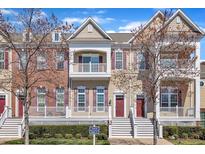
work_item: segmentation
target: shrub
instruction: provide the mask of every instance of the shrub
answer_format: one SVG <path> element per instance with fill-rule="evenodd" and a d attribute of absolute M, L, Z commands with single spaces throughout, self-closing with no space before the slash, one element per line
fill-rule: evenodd
<path fill-rule="evenodd" d="M 79 133 L 74 136 L 78 139 L 81 139 L 82 137 L 83 136 Z"/>
<path fill-rule="evenodd" d="M 205 140 L 205 130 L 204 128 L 201 132 L 200 137 L 198 137 L 202 140 Z"/>
<path fill-rule="evenodd" d="M 42 136 L 42 137 L 47 138 L 53 137 L 52 136 L 52 135 L 48 133 L 44 133 Z"/>
<path fill-rule="evenodd" d="M 65 134 L 65 138 L 68 139 L 72 139 L 73 137 L 73 135 L 71 134 Z"/>
<path fill-rule="evenodd" d="M 83 136 L 81 137 L 88 137 L 89 135 L 89 126 L 91 125 L 36 125 L 34 126 L 30 126 L 30 132 L 36 135 L 36 137 L 42 137 L 44 133 L 49 133 L 53 138 L 55 134 L 62 134 L 64 137 L 66 133 L 67 134 L 72 134 L 74 136 L 79 133 Z M 108 129 L 107 125 L 99 125 L 100 127 L 101 133 L 108 134 Z"/>
<path fill-rule="evenodd" d="M 163 128 L 164 134 L 164 135 L 169 136 L 173 136 L 174 134 L 178 134 L 178 127 L 176 126 L 168 126 L 170 127 L 165 127 Z M 165 132 L 166 132 L 166 133 L 165 134 Z"/>
<path fill-rule="evenodd" d="M 175 140 L 179 138 L 178 134 L 174 134 L 173 136 Z"/>
<path fill-rule="evenodd" d="M 53 135 L 56 137 L 54 138 L 63 138 L 63 135 L 58 133 L 58 134 Z"/>
<path fill-rule="evenodd" d="M 33 139 L 37 138 L 37 135 L 33 133 L 29 133 L 29 139 Z"/>
<path fill-rule="evenodd" d="M 185 139 L 189 139 L 187 138 L 189 137 L 187 133 L 182 133 L 181 138 Z"/>
<path fill-rule="evenodd" d="M 97 139 L 100 140 L 107 140 L 108 138 L 106 134 L 101 133 L 101 134 L 96 135 Z"/>

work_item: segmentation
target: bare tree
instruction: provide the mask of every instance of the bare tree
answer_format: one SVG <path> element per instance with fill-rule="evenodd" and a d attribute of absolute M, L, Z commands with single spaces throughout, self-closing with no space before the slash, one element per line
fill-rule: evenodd
<path fill-rule="evenodd" d="M 172 10 L 166 10 L 162 13 L 159 13 L 152 21 L 152 22 L 146 25 L 142 25 L 133 30 L 134 40 L 133 38 L 131 46 L 131 51 L 135 58 L 127 70 L 115 71 L 112 81 L 114 85 L 126 92 L 130 89 L 134 91 L 139 88 L 144 92 L 145 92 L 148 99 L 148 103 L 153 105 L 153 135 L 153 144 L 157 144 L 158 132 L 158 120 L 156 112 L 157 106 L 160 102 L 160 87 L 163 80 L 168 80 L 174 84 L 178 84 L 174 80 L 178 78 L 186 79 L 195 77 L 199 75 L 199 68 L 193 67 L 198 57 L 195 56 L 196 42 L 200 40 L 201 34 L 193 31 L 188 28 L 183 22 L 177 25 L 170 25 L 170 17 L 173 16 Z M 140 84 L 139 79 L 141 82 Z"/>
<path fill-rule="evenodd" d="M 24 114 L 25 128 L 25 144 L 29 144 L 29 108 L 31 104 L 33 98 L 36 97 L 33 93 L 35 88 L 43 83 L 50 83 L 58 85 L 63 84 L 63 82 L 59 74 L 56 70 L 56 52 L 64 52 L 66 56 L 64 57 L 68 58 L 68 45 L 66 39 L 67 32 L 71 29 L 71 25 L 65 24 L 59 21 L 55 15 L 46 16 L 41 9 L 22 9 L 16 17 L 18 24 L 11 23 L 0 11 L 0 30 L 1 46 L 5 49 L 12 52 L 12 62 L 10 59 L 7 67 L 11 68 L 6 71 L 0 73 L 4 76 L 0 80 L 0 88 L 9 91 L 18 98 L 19 92 L 23 97 Z M 57 43 L 52 43 L 52 32 L 59 31 L 61 32 L 61 41 Z M 39 56 L 46 59 L 46 63 L 36 60 Z"/>

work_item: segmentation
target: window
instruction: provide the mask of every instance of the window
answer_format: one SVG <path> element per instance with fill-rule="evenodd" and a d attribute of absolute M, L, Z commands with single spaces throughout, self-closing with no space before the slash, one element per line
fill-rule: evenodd
<path fill-rule="evenodd" d="M 53 42 L 60 42 L 61 37 L 61 33 L 59 32 L 54 32 L 53 35 Z"/>
<path fill-rule="evenodd" d="M 176 88 L 171 87 L 167 87 L 165 88 L 161 88 L 161 107 L 176 107 L 176 106 L 178 103 L 178 89 Z"/>
<path fill-rule="evenodd" d="M 56 103 L 57 111 L 60 112 L 64 110 L 64 88 L 56 88 Z"/>
<path fill-rule="evenodd" d="M 142 70 L 146 68 L 146 66 L 145 57 L 143 53 L 139 53 L 141 54 L 138 54 L 138 63 L 139 61 L 138 65 L 138 69 L 141 69 Z"/>
<path fill-rule="evenodd" d="M 83 64 L 81 69 L 83 73 L 84 72 L 99 72 L 99 55 L 95 54 L 91 55 L 93 54 L 87 55 L 86 54 L 82 56 L 82 60 Z"/>
<path fill-rule="evenodd" d="M 24 31 L 23 36 L 23 41 L 27 42 L 31 41 L 32 33 L 29 31 Z"/>
<path fill-rule="evenodd" d="M 0 69 L 4 69 L 5 57 L 4 59 L 5 54 L 4 56 L 4 50 L 1 50 L 0 48 Z"/>
<path fill-rule="evenodd" d="M 181 18 L 178 16 L 177 15 L 176 22 L 178 24 L 182 23 L 181 22 Z"/>
<path fill-rule="evenodd" d="M 160 65 L 161 67 L 166 69 L 167 67 L 167 69 L 176 68 L 177 67 L 177 63 L 176 59 L 161 59 L 160 61 Z"/>
<path fill-rule="evenodd" d="M 93 31 L 93 27 L 90 23 L 88 26 L 88 33 L 91 33 Z"/>
<path fill-rule="evenodd" d="M 27 54 L 23 49 L 20 53 L 20 58 L 19 56 L 20 61 L 19 59 L 19 65 L 20 69 L 25 69 L 27 62 Z"/>
<path fill-rule="evenodd" d="M 43 52 L 41 53 L 37 56 L 37 69 L 46 69 L 47 68 L 47 64 L 45 52 L 44 54 Z"/>
<path fill-rule="evenodd" d="M 57 69 L 64 69 L 64 52 L 57 52 L 57 58 L 56 56 L 57 65 Z"/>
<path fill-rule="evenodd" d="M 105 109 L 105 98 L 104 87 L 97 87 L 96 90 L 96 101 L 97 99 L 96 106 L 97 107 L 96 111 L 104 111 Z"/>
<path fill-rule="evenodd" d="M 123 55 L 122 51 L 117 51 L 116 53 L 115 51 L 116 61 L 115 63 L 116 69 L 122 69 L 123 67 Z"/>
<path fill-rule="evenodd" d="M 205 112 L 200 112 L 201 122 L 201 127 L 205 128 Z"/>
<path fill-rule="evenodd" d="M 42 112 L 44 112 L 46 101 L 45 96 L 46 98 L 46 89 L 44 88 L 38 88 L 37 91 L 37 103 L 38 107 L 37 105 L 37 111 Z"/>
<path fill-rule="evenodd" d="M 85 111 L 86 101 L 85 87 L 78 87 L 77 102 L 77 107 L 78 111 Z"/>

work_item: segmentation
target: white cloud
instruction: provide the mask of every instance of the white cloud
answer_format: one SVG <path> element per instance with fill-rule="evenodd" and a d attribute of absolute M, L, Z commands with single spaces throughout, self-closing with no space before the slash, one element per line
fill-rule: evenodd
<path fill-rule="evenodd" d="M 115 33 L 117 31 L 112 30 L 108 30 L 105 32 L 110 33 Z"/>
<path fill-rule="evenodd" d="M 106 13 L 106 10 L 100 10 L 96 12 L 98 14 L 102 14 Z"/>
<path fill-rule="evenodd" d="M 125 25 L 126 26 L 121 26 L 117 29 L 119 29 L 119 32 L 131 32 L 131 30 L 133 30 L 135 28 L 139 27 L 141 25 L 145 24 L 146 21 L 135 21 L 131 22 Z"/>
<path fill-rule="evenodd" d="M 6 15 L 17 15 L 18 13 L 13 10 L 9 9 L 0 9 L 1 12 Z"/>
<path fill-rule="evenodd" d="M 66 17 L 68 18 L 64 18 L 63 21 L 69 23 L 67 24 L 77 23 L 81 24 L 85 19 L 86 21 L 86 18 L 82 18 L 72 17 Z"/>
<path fill-rule="evenodd" d="M 87 18 L 72 17 L 67 17 L 63 19 L 63 21 L 69 23 L 69 24 L 74 23 L 79 23 L 80 24 L 86 20 Z M 101 24 L 109 23 L 115 20 L 116 19 L 108 17 L 104 18 L 96 16 L 91 17 L 98 23 Z"/>

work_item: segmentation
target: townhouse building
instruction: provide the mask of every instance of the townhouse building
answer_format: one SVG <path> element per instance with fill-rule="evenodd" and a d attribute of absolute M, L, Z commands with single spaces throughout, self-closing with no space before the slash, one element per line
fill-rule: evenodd
<path fill-rule="evenodd" d="M 117 70 L 126 70 L 135 60 L 135 52 L 133 52 L 132 44 L 138 36 L 131 33 L 107 33 L 89 16 L 74 33 L 68 35 L 69 53 L 69 58 L 63 58 L 65 53 L 59 53 L 60 61 L 56 61 L 58 74 L 61 78 L 65 82 L 61 85 L 38 83 L 33 91 L 35 98 L 32 102 L 29 112 L 31 124 L 88 124 L 100 124 L 104 123 L 108 124 L 109 130 L 109 137 L 152 137 L 153 133 L 153 125 L 151 120 L 153 112 L 153 104 L 149 103 L 147 94 L 143 90 L 143 88 L 131 93 L 123 91 L 117 88 L 111 81 L 113 77 L 113 73 Z M 169 76 L 168 78 L 160 80 L 159 102 L 157 108 L 157 116 L 159 127 L 161 138 L 162 136 L 162 125 L 197 125 L 197 122 L 200 121 L 200 105 L 202 92 L 200 94 L 200 75 L 193 77 L 186 76 L 181 77 Z M 184 14 L 181 10 L 177 10 L 167 21 L 167 25 L 174 31 L 177 26 L 183 25 L 185 29 L 198 34 L 202 39 L 204 32 Z M 179 51 L 167 51 L 162 55 L 161 63 L 166 64 L 167 60 L 175 64 L 174 70 L 183 70 L 184 62 L 189 61 L 190 55 L 182 56 L 183 52 L 183 48 Z M 13 96 L 10 100 L 12 117 L 17 117 L 22 120 L 23 114 L 23 107 L 17 97 Z M 193 65 L 195 69 L 200 70 L 200 38 L 192 54 L 197 57 Z M 155 21 L 160 19 L 163 15 L 159 10 L 145 25 L 143 29 L 144 30 Z M 137 57 L 139 70 L 145 70 L 146 66 L 145 57 L 142 55 Z M 54 44 L 60 41 L 60 32 L 54 32 L 51 41 Z M 167 57 L 166 52 L 173 52 L 173 56 Z M 42 57 L 38 60 L 45 62 L 45 58 Z M 139 79 L 138 83 L 143 84 L 143 80 Z M 5 113 L 2 106 L 0 112 Z M 49 94 L 55 97 L 53 98 L 48 97 Z M 4 117 L 4 122 L 9 119 Z M 15 55 L 12 55 L 13 59 L 15 59 Z M 5 124 L 2 122 L 0 126 Z"/>

